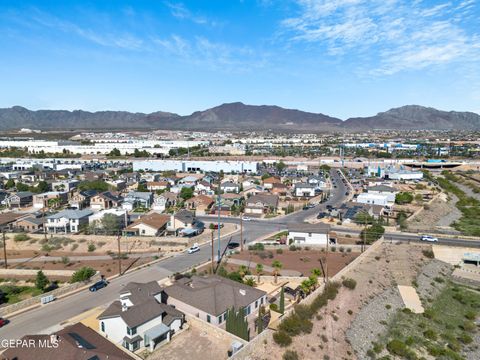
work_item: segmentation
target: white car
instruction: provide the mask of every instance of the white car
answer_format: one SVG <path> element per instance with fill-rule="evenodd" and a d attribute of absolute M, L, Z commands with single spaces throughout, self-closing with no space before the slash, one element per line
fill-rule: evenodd
<path fill-rule="evenodd" d="M 242 220 L 245 221 L 249 221 L 253 220 L 249 217 L 244 216 L 243 218 L 242 216 Z"/>
<path fill-rule="evenodd" d="M 193 246 L 188 249 L 188 254 L 192 254 L 196 252 L 200 251 L 200 246 L 199 248 L 198 244 L 194 244 Z"/>
<path fill-rule="evenodd" d="M 421 241 L 434 242 L 438 242 L 438 238 L 431 236 L 427 235 L 423 235 L 422 237 L 421 235 Z"/>

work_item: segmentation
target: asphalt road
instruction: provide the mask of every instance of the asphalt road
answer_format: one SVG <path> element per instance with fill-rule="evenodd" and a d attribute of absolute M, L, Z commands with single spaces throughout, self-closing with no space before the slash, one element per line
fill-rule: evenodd
<path fill-rule="evenodd" d="M 98 306 L 107 304 L 117 299 L 120 291 L 124 285 L 131 281 L 144 282 L 155 280 L 160 280 L 176 272 L 183 272 L 211 259 L 211 251 L 210 244 L 201 245 L 201 250 L 195 254 L 180 253 L 148 267 L 136 270 L 112 280 L 108 287 L 94 293 L 85 290 L 75 294 L 16 316 L 12 317 L 9 324 L 0 329 L 0 339 L 17 339 L 28 334 L 50 333 L 60 328 L 62 323 L 71 318 Z M 304 210 L 276 219 L 243 221 L 243 239 L 247 243 L 276 231 L 280 231 L 286 228 L 288 224 L 303 222 L 306 218 L 314 216 L 325 209 L 327 205 L 338 206 L 344 201 L 347 190 L 336 170 L 332 170 L 331 176 L 337 187 L 333 189 L 328 201 L 308 210 Z M 470 246 L 480 247 L 480 241 L 465 240 L 443 237 L 438 239 L 440 244 Z M 386 240 L 416 241 L 419 237 L 397 233 L 392 233 L 385 236 Z M 221 238 L 220 245 L 221 254 L 224 250 L 229 241 L 240 242 L 240 232 Z M 239 223 L 239 218 L 222 217 L 221 222 Z M 354 230 L 334 227 L 334 231 L 350 232 L 354 234 Z M 218 241 L 215 236 L 215 257 L 218 252 Z"/>
<path fill-rule="evenodd" d="M 107 304 L 117 299 L 120 291 L 123 286 L 131 281 L 144 282 L 155 280 L 160 280 L 176 272 L 182 272 L 190 269 L 211 259 L 211 249 L 210 244 L 203 244 L 199 252 L 193 254 L 181 253 L 161 261 L 152 266 L 137 270 L 112 280 L 107 287 L 94 293 L 85 290 L 43 306 L 12 317 L 9 324 L 0 329 L 0 339 L 17 339 L 28 334 L 50 333 L 61 327 L 61 323 L 71 318 L 98 306 Z M 247 243 L 276 231 L 285 230 L 286 224 L 302 222 L 308 217 L 316 215 L 320 211 L 325 210 L 327 203 L 337 207 L 343 200 L 347 189 L 336 170 L 331 170 L 331 176 L 337 187 L 333 189 L 328 201 L 313 208 L 293 213 L 278 219 L 246 221 L 243 222 L 243 240 Z M 228 241 L 240 242 L 240 232 L 221 238 L 220 245 L 220 254 L 224 253 Z M 225 222 L 239 223 L 239 218 L 226 218 L 222 217 L 220 221 Z M 218 253 L 218 239 L 215 233 L 215 260 Z"/>

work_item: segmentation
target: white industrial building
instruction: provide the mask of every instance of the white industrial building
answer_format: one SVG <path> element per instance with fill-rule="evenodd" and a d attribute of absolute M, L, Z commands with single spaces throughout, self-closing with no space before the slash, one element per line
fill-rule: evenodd
<path fill-rule="evenodd" d="M 358 203 L 366 204 L 375 205 L 387 206 L 392 204 L 393 203 L 389 200 L 390 196 L 385 194 L 363 193 L 362 193 L 358 195 L 357 200 Z"/>
<path fill-rule="evenodd" d="M 180 160 L 133 160 L 133 171 L 145 170 L 146 171 L 166 171 L 189 172 L 194 172 L 198 171 L 205 172 L 218 172 L 222 171 L 225 173 L 256 173 L 258 169 L 258 162 L 250 161 L 220 161 Z"/>

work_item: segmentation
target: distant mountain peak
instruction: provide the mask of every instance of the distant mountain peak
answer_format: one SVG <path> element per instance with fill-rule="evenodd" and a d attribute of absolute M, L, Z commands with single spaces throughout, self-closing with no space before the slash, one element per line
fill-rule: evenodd
<path fill-rule="evenodd" d="M 32 111 L 20 106 L 14 106 L 10 108 L 0 109 L 0 130 L 11 130 L 26 127 L 40 129 L 83 129 L 87 130 L 112 129 L 158 129 L 212 131 L 222 130 L 235 131 L 259 131 L 264 130 L 296 132 L 361 131 L 376 129 L 411 130 L 431 129 L 438 130 L 480 130 L 480 115 L 470 112 L 443 111 L 418 105 L 408 105 L 390 109 L 370 117 L 349 118 L 345 121 L 319 113 L 306 112 L 300 110 L 283 108 L 276 105 L 250 105 L 239 102 L 230 102 L 184 116 L 168 112 L 159 111 L 148 114 L 122 111 L 105 111 L 91 112 L 80 110 L 69 111 L 61 110 L 42 110 Z"/>

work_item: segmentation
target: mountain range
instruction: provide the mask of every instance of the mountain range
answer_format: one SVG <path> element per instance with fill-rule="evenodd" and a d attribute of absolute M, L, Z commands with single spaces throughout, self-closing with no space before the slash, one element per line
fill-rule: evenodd
<path fill-rule="evenodd" d="M 60 110 L 42 110 L 32 111 L 20 106 L 0 109 L 0 130 L 4 131 L 25 128 L 48 130 L 100 130 L 157 129 L 214 131 L 218 130 L 243 131 L 258 131 L 265 130 L 299 132 L 314 132 L 384 130 L 480 130 L 480 115 L 470 112 L 442 111 L 432 108 L 415 105 L 409 105 L 391 109 L 369 117 L 359 117 L 343 120 L 319 113 L 314 113 L 268 105 L 247 105 L 239 102 L 225 104 L 202 111 L 198 111 L 186 116 L 161 111 L 147 114 L 121 111 L 107 111 L 91 112 L 79 110 L 72 111 Z"/>

